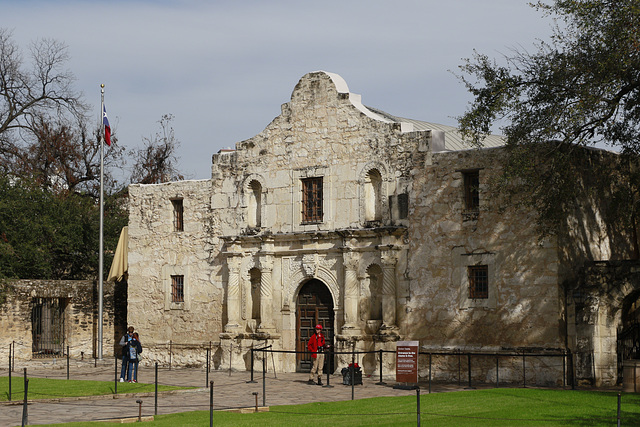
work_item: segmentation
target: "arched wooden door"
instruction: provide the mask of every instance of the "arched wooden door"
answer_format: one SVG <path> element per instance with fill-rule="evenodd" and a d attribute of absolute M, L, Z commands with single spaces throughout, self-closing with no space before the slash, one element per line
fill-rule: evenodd
<path fill-rule="evenodd" d="M 328 288 L 322 281 L 316 279 L 312 279 L 303 285 L 298 295 L 296 305 L 296 324 L 297 328 L 296 349 L 300 352 L 307 351 L 307 344 L 309 339 L 314 332 L 315 325 L 319 324 L 323 326 L 324 335 L 327 343 L 333 347 L 334 329 L 334 313 L 332 296 Z M 296 358 L 296 368 L 298 372 L 308 372 L 311 367 L 311 354 L 297 353 Z M 330 372 L 334 371 L 334 361 L 332 357 L 328 363 L 330 363 Z"/>

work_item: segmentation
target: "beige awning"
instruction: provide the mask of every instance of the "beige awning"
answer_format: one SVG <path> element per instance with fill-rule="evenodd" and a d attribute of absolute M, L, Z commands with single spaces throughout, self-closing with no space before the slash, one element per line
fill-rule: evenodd
<path fill-rule="evenodd" d="M 117 282 L 126 278 L 128 267 L 128 226 L 124 226 L 122 230 L 119 239 L 107 280 Z"/>

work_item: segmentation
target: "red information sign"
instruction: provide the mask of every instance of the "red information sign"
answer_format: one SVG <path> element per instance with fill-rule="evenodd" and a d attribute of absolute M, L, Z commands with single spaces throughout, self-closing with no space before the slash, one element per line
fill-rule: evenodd
<path fill-rule="evenodd" d="M 418 353 L 419 341 L 397 341 L 396 362 L 396 381 L 404 383 L 418 383 Z"/>

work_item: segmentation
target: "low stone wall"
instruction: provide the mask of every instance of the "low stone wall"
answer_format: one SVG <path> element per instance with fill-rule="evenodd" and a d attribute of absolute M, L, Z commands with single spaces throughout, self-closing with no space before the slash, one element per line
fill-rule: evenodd
<path fill-rule="evenodd" d="M 12 358 L 21 361 L 37 358 L 59 358 L 66 354 L 68 346 L 70 358 L 77 359 L 95 357 L 98 333 L 97 319 L 98 315 L 98 306 L 97 283 L 87 280 L 78 281 L 36 280 L 8 280 L 0 283 L 0 360 L 7 363 L 10 349 Z M 46 299 L 57 299 L 62 308 L 62 341 L 57 344 L 62 350 L 62 354 L 34 354 L 34 308 L 36 301 L 41 298 Z M 114 324 L 127 322 L 117 321 L 114 311 L 114 284 L 106 282 L 103 286 L 103 355 L 110 356 L 116 349 L 117 337 L 123 333 L 121 325 L 114 328 Z"/>

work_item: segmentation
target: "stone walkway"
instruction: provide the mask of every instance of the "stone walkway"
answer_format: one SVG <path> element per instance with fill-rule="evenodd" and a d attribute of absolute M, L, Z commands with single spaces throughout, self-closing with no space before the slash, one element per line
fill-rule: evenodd
<path fill-rule="evenodd" d="M 331 375 L 330 387 L 307 384 L 308 375 L 303 373 L 267 373 L 265 377 L 265 393 L 263 397 L 262 372 L 255 372 L 254 377 L 255 383 L 247 382 L 251 379 L 250 372 L 211 371 L 209 375 L 209 381 L 214 381 L 213 394 L 214 409 L 254 407 L 256 402 L 254 393 L 258 393 L 258 406 L 269 406 L 307 403 L 317 401 L 342 401 L 352 399 L 352 386 L 342 385 L 342 375 Z M 151 394 L 122 394 L 99 397 L 70 398 L 51 400 L 33 400 L 28 403 L 28 421 L 30 425 L 137 417 L 139 410 L 138 399 L 142 400 L 142 415 L 147 416 L 154 414 L 155 395 Z M 159 368 L 158 373 L 158 383 L 163 385 L 194 386 L 201 388 L 186 391 L 158 393 L 158 414 L 164 414 L 209 409 L 210 391 L 207 387 L 207 374 L 205 368 L 173 369 Z M 363 378 L 363 385 L 353 386 L 353 398 L 358 399 L 381 396 L 396 396 L 417 395 L 414 390 L 393 389 L 392 383 L 385 385 L 375 385 L 379 378 Z M 71 366 L 69 379 L 114 381 L 115 369 L 106 365 L 96 367 L 92 365 Z M 13 426 L 21 424 L 23 407 L 22 402 L 1 402 L 0 407 L 0 426 Z M 66 379 L 66 366 L 27 368 L 27 376 Z M 154 367 L 140 367 L 139 382 L 154 383 Z M 439 385 L 432 387 L 432 392 L 459 390 L 463 387 Z M 23 377 L 23 369 L 19 368 L 12 373 L 12 377 Z M 0 376 L 7 376 L 9 371 L 0 369 Z M 424 386 L 421 393 L 428 393 Z M 326 374 L 323 379 L 326 385 Z"/>

